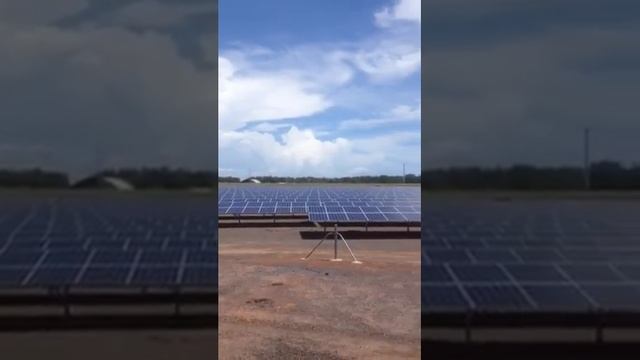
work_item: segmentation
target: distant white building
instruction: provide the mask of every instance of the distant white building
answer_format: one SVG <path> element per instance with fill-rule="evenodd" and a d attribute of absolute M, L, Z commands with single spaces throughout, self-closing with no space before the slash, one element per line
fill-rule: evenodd
<path fill-rule="evenodd" d="M 257 179 L 253 178 L 248 178 L 241 181 L 243 183 L 249 183 L 258 184 L 262 183 Z"/>
<path fill-rule="evenodd" d="M 93 176 L 82 180 L 73 185 L 73 188 L 84 189 L 109 189 L 121 191 L 129 191 L 134 190 L 134 186 L 128 182 L 120 178 L 115 177 L 101 176 Z"/>

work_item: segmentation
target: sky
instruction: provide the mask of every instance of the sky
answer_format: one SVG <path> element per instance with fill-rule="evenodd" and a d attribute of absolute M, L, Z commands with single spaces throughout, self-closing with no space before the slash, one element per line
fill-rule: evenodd
<path fill-rule="evenodd" d="M 420 39 L 421 13 L 419 0 L 395 0 L 373 1 L 277 0 L 262 2 L 247 0 L 221 0 L 219 35 L 219 170 L 221 175 L 244 177 L 262 175 L 291 176 L 325 176 L 330 177 L 385 174 L 400 175 L 405 164 L 407 173 L 418 173 L 420 169 L 421 114 L 420 81 L 421 64 Z"/>
<path fill-rule="evenodd" d="M 103 167 L 148 166 L 166 166 L 214 170 L 217 166 L 217 88 L 217 5 L 214 1 L 178 0 L 0 0 L 0 168 L 25 168 L 38 167 L 69 172 L 73 178 L 86 176 Z"/>
<path fill-rule="evenodd" d="M 422 164 L 424 168 L 473 165 L 478 166 L 509 165 L 519 163 L 557 166 L 564 165 L 581 166 L 583 159 L 583 128 L 591 127 L 592 157 L 594 161 L 609 159 L 622 162 L 627 165 L 640 162 L 640 123 L 638 95 L 640 91 L 640 2 L 624 0 L 565 0 L 543 1 L 509 0 L 428 0 L 423 2 L 424 21 L 422 35 L 424 85 L 422 95 L 425 108 L 422 130 Z"/>
<path fill-rule="evenodd" d="M 209 170 L 219 167 L 222 174 L 338 175 L 377 173 L 399 174 L 404 161 L 410 173 L 421 167 L 528 163 L 538 165 L 582 165 L 582 128 L 592 127 L 592 158 L 617 160 L 628 164 L 640 161 L 640 125 L 637 95 L 640 91 L 640 3 L 626 0 L 567 0 L 545 1 L 507 0 L 424 0 L 420 17 L 392 0 L 330 1 L 284 1 L 225 0 L 219 4 L 210 0 L 0 0 L 0 168 L 41 167 L 66 171 L 77 179 L 103 167 L 140 166 L 167 166 Z M 415 116 L 423 110 L 421 127 Z M 420 98 L 418 87 L 421 79 L 424 87 Z M 416 32 L 424 16 L 421 34 Z M 420 59 L 424 69 L 415 68 Z"/>

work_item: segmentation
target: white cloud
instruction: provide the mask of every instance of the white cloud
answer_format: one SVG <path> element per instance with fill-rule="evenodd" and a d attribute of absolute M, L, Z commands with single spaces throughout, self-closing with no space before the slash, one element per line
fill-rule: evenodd
<path fill-rule="evenodd" d="M 369 106 L 354 105 L 353 99 L 362 95 L 349 94 L 350 89 L 365 88 L 375 94 L 377 108 L 384 106 L 384 93 L 391 90 L 382 86 L 405 79 L 420 71 L 420 44 L 419 27 L 399 28 L 394 31 L 381 30 L 359 41 L 296 45 L 283 50 L 268 48 L 253 44 L 243 44 L 222 50 L 218 59 L 219 92 L 220 166 L 229 169 L 237 169 L 239 163 L 248 168 L 236 171 L 237 176 L 244 176 L 249 169 L 258 174 L 338 176 L 363 174 L 373 169 L 382 173 L 396 170 L 398 162 L 419 158 L 419 140 L 406 146 L 407 136 L 389 131 L 384 136 L 352 138 L 336 137 L 335 130 L 378 127 L 398 122 L 405 124 L 419 121 L 419 106 L 398 106 L 374 119 L 370 119 L 360 124 L 355 120 L 344 122 L 342 127 L 334 120 L 328 120 L 313 130 L 302 128 L 299 123 L 301 118 L 314 116 L 312 121 L 321 121 L 320 115 L 332 109 L 339 103 L 351 111 L 368 114 L 373 111 Z M 392 11 L 395 20 L 413 16 L 407 4 L 397 3 Z M 420 134 L 411 133 L 413 140 Z M 333 113 L 326 119 L 334 119 Z M 279 130 L 287 129 L 281 135 Z"/>
<path fill-rule="evenodd" d="M 421 64 L 421 52 L 420 47 L 412 44 L 407 44 L 387 42 L 383 42 L 373 49 L 369 50 L 359 51 L 353 55 L 353 62 L 358 68 L 369 76 L 373 81 L 387 81 L 401 79 L 405 78 L 419 71 Z"/>
<path fill-rule="evenodd" d="M 415 160 L 420 148 L 420 134 L 408 132 L 400 132 L 381 135 L 370 138 L 353 139 L 339 138 L 331 140 L 321 140 L 314 131 L 307 129 L 299 129 L 294 126 L 279 138 L 271 134 L 249 131 L 232 131 L 220 133 L 221 166 L 227 169 L 236 169 L 233 175 L 244 176 L 250 169 L 253 174 L 275 174 L 285 176 L 350 176 L 371 173 L 369 169 L 376 169 L 380 173 L 395 173 L 402 162 Z M 237 169 L 238 164 L 243 164 L 246 169 Z M 419 162 L 412 167 L 419 169 Z"/>
<path fill-rule="evenodd" d="M 381 27 L 388 27 L 397 22 L 402 21 L 407 21 L 420 23 L 421 19 L 421 0 L 396 0 L 392 7 L 385 7 L 374 14 L 376 24 Z"/>
<path fill-rule="evenodd" d="M 380 117 L 368 119 L 352 119 L 341 122 L 338 128 L 340 130 L 368 129 L 377 128 L 383 126 L 389 126 L 409 124 L 411 123 L 420 124 L 421 114 L 421 106 L 412 107 L 407 105 L 398 105 Z"/>
<path fill-rule="evenodd" d="M 293 126 L 292 124 L 280 123 L 276 124 L 267 122 L 262 122 L 264 123 L 259 123 L 254 126 L 251 127 L 251 131 L 266 132 L 268 133 L 277 131 L 281 129 L 287 128 L 291 128 Z"/>
<path fill-rule="evenodd" d="M 226 155 L 220 159 L 224 163 L 245 164 L 256 170 L 268 173 L 293 174 L 320 173 L 333 168 L 333 160 L 343 154 L 351 151 L 351 144 L 348 140 L 340 138 L 329 141 L 323 141 L 317 138 L 312 130 L 300 130 L 296 126 L 292 127 L 278 139 L 274 135 L 253 131 L 221 131 L 219 144 L 221 152 Z"/>
<path fill-rule="evenodd" d="M 243 127 L 249 122 L 287 119 L 308 116 L 327 109 L 331 104 L 322 93 L 311 90 L 311 86 L 302 79 L 291 74 L 274 72 L 250 73 L 246 75 L 242 74 L 230 60 L 224 57 L 219 57 L 219 129 L 224 130 L 235 130 Z"/>

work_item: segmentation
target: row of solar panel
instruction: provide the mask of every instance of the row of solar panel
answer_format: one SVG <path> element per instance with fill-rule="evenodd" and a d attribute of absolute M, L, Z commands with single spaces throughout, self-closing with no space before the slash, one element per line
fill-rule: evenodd
<path fill-rule="evenodd" d="M 502 246 L 509 245 L 514 247 L 521 246 L 528 246 L 531 244 L 538 246 L 546 244 L 549 246 L 559 247 L 564 245 L 603 246 L 610 244 L 617 247 L 621 244 L 638 244 L 637 238 L 630 236 L 600 236 L 591 238 L 569 235 L 568 236 L 546 237 L 537 236 L 525 237 L 441 237 L 423 238 L 424 243 L 430 247 L 448 246 L 449 243 L 461 245 L 468 245 L 470 248 L 492 246 L 491 244 L 498 246 Z"/>
<path fill-rule="evenodd" d="M 306 209 L 316 207 L 339 208 L 346 208 L 360 207 L 364 208 L 387 207 L 408 207 L 415 208 L 418 212 L 421 204 L 414 202 L 355 202 L 333 203 L 282 203 L 278 204 L 270 203 L 261 203 L 237 202 L 235 203 L 223 203 L 218 206 L 218 212 L 223 213 L 229 209 L 240 209 L 238 211 L 244 209 L 253 209 L 253 211 L 258 211 L 258 209 L 269 209 L 273 212 L 280 210 L 281 211 L 291 211 L 294 209 Z"/>
<path fill-rule="evenodd" d="M 83 267 L 57 266 L 53 267 L 41 266 L 37 268 L 0 268 L 0 287 L 60 286 L 64 285 L 93 287 L 98 286 L 102 287 L 113 286 L 168 286 L 177 285 L 217 287 L 217 266 L 205 265 L 188 265 L 159 267 L 147 266 L 93 266 Z"/>
<path fill-rule="evenodd" d="M 422 296 L 423 312 L 456 311 L 465 311 L 469 309 L 491 311 L 533 311 L 537 310 L 571 312 L 585 312 L 596 309 L 615 310 L 635 310 L 640 302 L 640 285 L 617 284 L 613 285 L 599 284 L 579 286 L 569 285 L 523 285 L 519 286 L 507 285 L 422 285 Z"/>
<path fill-rule="evenodd" d="M 165 265 L 186 263 L 191 264 L 215 264 L 217 260 L 217 252 L 213 249 L 208 250 L 182 249 L 171 249 L 167 250 L 153 249 L 120 250 L 114 249 L 84 250 L 63 251 L 50 250 L 17 250 L 0 253 L 0 266 L 35 266 L 39 264 L 55 266 L 91 264 L 100 264 L 107 265 L 136 263 L 152 265 Z"/>
<path fill-rule="evenodd" d="M 424 235 L 425 239 L 440 237 L 463 237 L 486 238 L 496 238 L 543 237 L 551 239 L 555 237 L 565 237 L 567 236 L 593 238 L 607 236 L 619 236 L 623 237 L 629 235 L 633 235 L 635 232 L 613 231 L 589 231 L 573 229 L 563 229 L 559 231 L 533 230 L 522 229 L 511 231 L 502 231 L 498 230 L 492 231 L 485 230 L 467 229 L 461 228 L 441 231 L 431 228 L 426 230 Z"/>
<path fill-rule="evenodd" d="M 315 199 L 289 199 L 277 198 L 273 199 L 263 198 L 235 198 L 219 199 L 217 204 L 228 203 L 244 202 L 257 203 L 294 203 L 292 204 L 301 203 L 339 203 L 337 204 L 356 202 L 400 202 L 419 202 L 421 198 L 411 197 L 376 198 L 348 197 L 336 197 L 338 198 Z"/>
<path fill-rule="evenodd" d="M 217 238 L 217 234 L 205 232 L 199 233 L 157 233 L 151 232 L 116 231 L 112 232 L 90 233 L 77 233 L 53 234 L 45 232 L 21 232 L 0 234 L 0 241 L 3 239 L 22 239 L 26 240 L 45 239 L 53 241 L 62 240 L 62 241 L 69 240 L 92 239 L 102 240 L 115 239 L 119 238 L 154 239 L 161 241 L 168 238 L 175 239 L 199 239 L 208 240 Z"/>
<path fill-rule="evenodd" d="M 264 206 L 260 207 L 239 206 L 235 207 L 224 207 L 219 209 L 219 214 L 296 214 L 319 213 L 352 213 L 369 214 L 392 213 L 420 213 L 419 207 L 415 206 L 354 206 L 314 206 L 292 207 L 268 207 Z"/>
<path fill-rule="evenodd" d="M 334 223 L 347 222 L 420 222 L 420 213 L 351 213 L 345 213 L 309 212 L 309 220 L 313 222 L 325 223 L 326 222 Z"/>
<path fill-rule="evenodd" d="M 584 249 L 572 248 L 519 248 L 515 247 L 502 249 L 496 248 L 476 249 L 470 248 L 451 249 L 445 248 L 426 248 L 423 252 L 423 264 L 452 263 L 468 263 L 481 262 L 504 263 L 538 262 L 545 263 L 586 262 L 609 262 L 613 261 L 622 262 L 631 262 L 635 261 L 640 262 L 640 248 L 623 249 L 608 249 L 604 248 L 596 249 L 588 248 Z"/>
<path fill-rule="evenodd" d="M 497 265 L 493 264 L 459 265 L 422 265 L 422 281 L 426 283 L 515 283 L 552 283 L 575 282 L 583 283 L 592 282 L 614 283 L 619 282 L 640 282 L 640 259 L 634 264 L 510 264 Z"/>
<path fill-rule="evenodd" d="M 189 241 L 157 242 L 150 241 L 146 242 L 132 242 L 110 241 L 104 242 L 22 242 L 0 243 L 0 253 L 4 252 L 10 252 L 14 250 L 27 250 L 31 249 L 56 250 L 90 250 L 94 249 L 131 250 L 145 249 L 154 250 L 173 250 L 177 249 L 200 250 L 217 249 L 217 242 L 193 242 Z"/>

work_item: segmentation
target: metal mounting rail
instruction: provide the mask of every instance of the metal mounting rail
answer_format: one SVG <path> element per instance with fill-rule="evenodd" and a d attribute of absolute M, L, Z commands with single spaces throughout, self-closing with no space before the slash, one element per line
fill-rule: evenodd
<path fill-rule="evenodd" d="M 338 262 L 343 260 L 338 257 L 338 239 L 342 240 L 351 255 L 353 259 L 352 263 L 357 264 L 362 264 L 362 262 L 357 259 L 350 247 L 348 243 L 343 236 L 338 230 L 338 226 L 336 222 L 333 231 L 327 233 L 320 241 L 306 256 L 301 259 L 306 261 L 320 245 L 331 235 L 333 235 L 334 245 L 334 258 L 330 260 Z"/>

